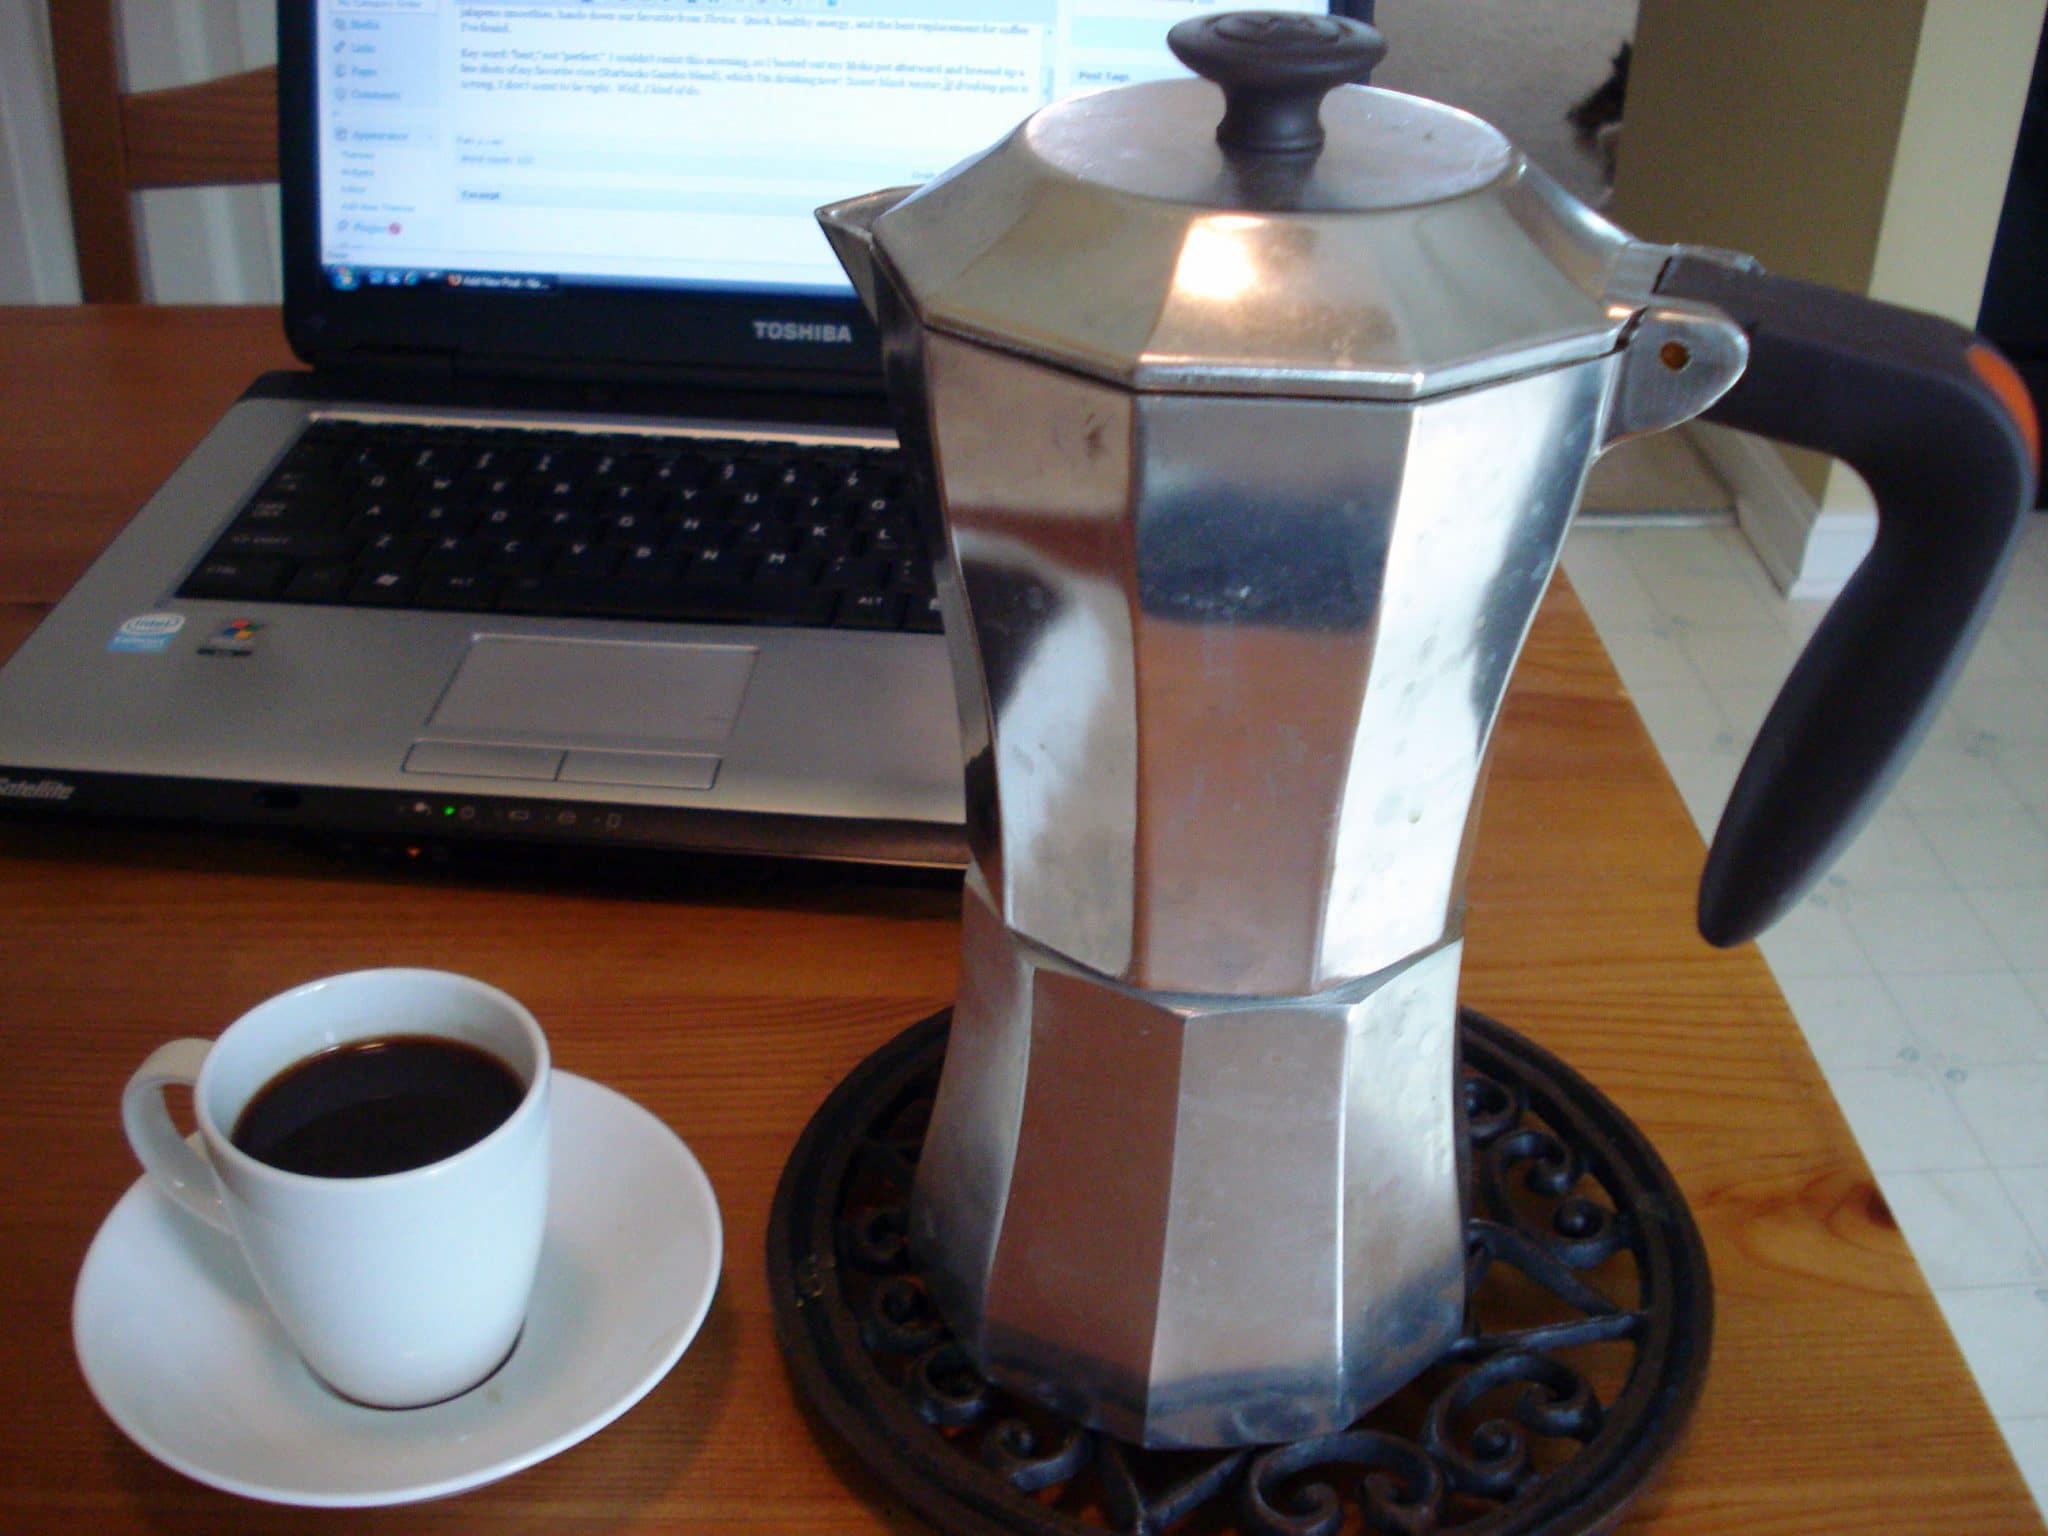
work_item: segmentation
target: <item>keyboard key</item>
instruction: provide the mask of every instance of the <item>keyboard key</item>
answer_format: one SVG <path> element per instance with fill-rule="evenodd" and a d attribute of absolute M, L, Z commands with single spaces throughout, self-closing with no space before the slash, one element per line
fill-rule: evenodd
<path fill-rule="evenodd" d="M 210 556 L 193 571 L 179 591 L 180 596 L 191 598 L 252 599 L 273 597 L 281 591 L 290 573 L 290 565 L 282 559 L 259 556 Z"/>
<path fill-rule="evenodd" d="M 906 599 L 895 594 L 872 592 L 846 592 L 840 598 L 834 615 L 836 624 L 850 628 L 890 630 L 901 627 Z"/>
<path fill-rule="evenodd" d="M 346 561 L 354 554 L 358 541 L 340 535 L 259 527 L 247 528 L 237 525 L 221 538 L 214 552 L 225 555 L 262 555 L 297 561 Z"/>
<path fill-rule="evenodd" d="M 345 601 L 354 582 L 355 573 L 348 565 L 335 563 L 304 565 L 290 577 L 281 595 L 288 601 L 308 603 L 339 603 Z"/>
<path fill-rule="evenodd" d="M 599 536 L 606 542 L 617 544 L 629 544 L 643 541 L 652 535 L 660 520 L 650 514 L 634 511 L 612 513 L 601 518 L 599 525 Z"/>
<path fill-rule="evenodd" d="M 271 527 L 322 531 L 334 528 L 340 515 L 326 500 L 307 502 L 273 497 L 266 491 L 241 511 L 233 526 L 237 528 Z"/>
<path fill-rule="evenodd" d="M 866 536 L 864 553 L 872 557 L 888 559 L 902 556 L 919 547 L 906 525 L 898 524 L 884 524 L 871 529 Z"/>
<path fill-rule="evenodd" d="M 610 546 L 584 541 L 579 541 L 562 546 L 551 568 L 552 573 L 567 576 L 601 577 L 613 574 L 619 563 L 619 552 Z"/>
<path fill-rule="evenodd" d="M 697 456 L 665 455 L 657 459 L 648 472 L 645 483 L 652 491 L 701 488 L 709 474 L 709 466 Z"/>
<path fill-rule="evenodd" d="M 412 523 L 419 531 L 432 535 L 466 533 L 476 525 L 476 515 L 468 505 L 448 498 L 430 498 L 419 503 L 413 510 Z"/>
<path fill-rule="evenodd" d="M 662 581 L 673 580 L 681 569 L 682 562 L 668 556 L 661 546 L 649 542 L 622 548 L 617 574 L 623 578 Z"/>
<path fill-rule="evenodd" d="M 772 551 L 761 556 L 755 566 L 752 579 L 757 583 L 794 584 L 808 586 L 815 585 L 821 562 L 812 558 L 793 554 L 786 551 Z"/>
<path fill-rule="evenodd" d="M 492 539 L 512 536 L 527 533 L 536 519 L 532 512 L 502 501 L 491 500 L 472 505 L 477 517 L 472 529 Z"/>
<path fill-rule="evenodd" d="M 427 546 L 428 541 L 408 531 L 382 531 L 367 539 L 357 551 L 355 557 L 358 564 L 381 569 L 396 569 L 408 566 L 419 559 Z"/>
<path fill-rule="evenodd" d="M 709 584 L 746 582 L 754 562 L 752 557 L 735 551 L 719 549 L 707 549 L 699 552 L 687 561 L 685 567 L 685 580 L 694 583 Z"/>
<path fill-rule="evenodd" d="M 544 483 L 562 479 L 573 479 L 588 470 L 592 457 L 586 450 L 557 443 L 537 448 L 527 466 L 529 474 Z"/>
<path fill-rule="evenodd" d="M 785 551 L 791 548 L 794 537 L 792 530 L 780 521 L 766 517 L 754 517 L 743 520 L 735 531 L 733 543 L 735 548 L 754 552 Z"/>
<path fill-rule="evenodd" d="M 421 557 L 420 563 L 422 571 L 472 573 L 481 571 L 488 552 L 488 547 L 459 535 L 449 535 L 433 540 Z"/>
<path fill-rule="evenodd" d="M 596 519 L 586 511 L 577 508 L 556 506 L 545 508 L 537 516 L 533 526 L 543 536 L 569 542 L 593 540 L 599 531 Z"/>
<path fill-rule="evenodd" d="M 515 537 L 496 541 L 486 541 L 484 545 L 484 563 L 486 571 L 502 575 L 522 575 L 537 574 L 545 569 L 553 558 L 552 548 L 541 541 L 528 538 Z"/>
<path fill-rule="evenodd" d="M 888 567 L 883 561 L 863 558 L 841 557 L 826 561 L 820 574 L 820 586 L 833 590 L 879 591 L 886 587 Z"/>
<path fill-rule="evenodd" d="M 373 569 L 359 573 L 348 594 L 349 602 L 371 606 L 401 606 L 409 603 L 418 584 L 417 578 L 405 570 Z"/>
<path fill-rule="evenodd" d="M 306 505 L 331 501 L 334 496 L 333 477 L 319 469 L 282 466 L 272 474 L 259 494 L 264 497 Z"/>
<path fill-rule="evenodd" d="M 408 523 L 407 510 L 402 503 L 387 497 L 360 499 L 350 507 L 346 531 L 358 537 L 365 537 L 406 527 Z"/>
<path fill-rule="evenodd" d="M 422 608 L 486 611 L 494 607 L 502 584 L 498 578 L 482 574 L 462 572 L 435 572 L 421 578 L 414 600 Z"/>
<path fill-rule="evenodd" d="M 934 589 L 934 576 L 930 563 L 920 555 L 895 560 L 889 565 L 888 584 L 891 590 L 914 595 L 929 595 Z"/>
<path fill-rule="evenodd" d="M 854 537 L 852 530 L 832 519 L 805 522 L 796 530 L 796 547 L 800 552 L 822 559 L 832 559 L 847 555 L 853 547 Z"/>

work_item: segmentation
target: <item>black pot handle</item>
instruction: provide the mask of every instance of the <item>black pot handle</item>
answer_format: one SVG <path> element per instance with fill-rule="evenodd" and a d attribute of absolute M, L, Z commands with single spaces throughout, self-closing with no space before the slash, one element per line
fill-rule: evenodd
<path fill-rule="evenodd" d="M 2032 498 L 2039 465 L 2039 428 L 2026 390 L 2006 360 L 1974 333 L 1944 320 L 1700 255 L 1680 254 L 1666 265 L 1657 292 L 1715 305 L 1749 334 L 1748 368 L 1705 419 L 1836 456 L 1862 475 L 1878 502 L 1877 540 L 1795 664 L 1735 783 L 1707 859 L 1697 908 L 1701 933 L 1714 945 L 1742 944 L 1779 918 L 1833 862 L 1885 793 L 1934 714 L 1986 617 Z"/>

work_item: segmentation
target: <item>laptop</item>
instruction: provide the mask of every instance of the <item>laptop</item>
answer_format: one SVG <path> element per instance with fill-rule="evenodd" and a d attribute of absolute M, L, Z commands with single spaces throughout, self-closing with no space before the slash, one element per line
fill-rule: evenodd
<path fill-rule="evenodd" d="M 929 564 L 881 394 L 878 343 L 811 216 L 829 200 L 930 178 L 1057 95 L 1180 72 L 1162 43 L 1169 24 L 1215 0 L 648 0 L 520 5 L 449 0 L 281 0 L 278 10 L 285 330 L 307 370 L 258 379 L 0 672 L 0 808 L 33 815 L 142 817 L 304 829 L 398 846 L 427 839 L 709 850 L 946 867 L 964 862 L 960 736 Z"/>

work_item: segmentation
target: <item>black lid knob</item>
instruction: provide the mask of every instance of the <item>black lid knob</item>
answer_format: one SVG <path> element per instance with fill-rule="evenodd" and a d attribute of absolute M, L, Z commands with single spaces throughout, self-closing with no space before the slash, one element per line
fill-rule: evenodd
<path fill-rule="evenodd" d="M 1226 150 L 1287 154 L 1318 151 L 1325 139 L 1318 112 L 1324 95 L 1336 86 L 1364 79 L 1386 53 L 1385 40 L 1375 28 L 1347 18 L 1299 13 L 1247 11 L 1193 18 L 1176 24 L 1167 35 L 1170 48 L 1189 69 L 1221 86 L 1227 108 L 1215 135 Z"/>

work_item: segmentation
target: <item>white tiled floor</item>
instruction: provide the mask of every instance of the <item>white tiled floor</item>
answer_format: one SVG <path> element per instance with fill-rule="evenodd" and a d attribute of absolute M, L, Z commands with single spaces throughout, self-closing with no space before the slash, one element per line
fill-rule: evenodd
<path fill-rule="evenodd" d="M 2034 516 L 1992 620 L 1936 725 L 1886 805 L 1817 891 L 1760 942 L 2038 1499 L 2048 1509 L 2048 517 Z M 1733 527 L 1610 528 L 1581 523 L 1568 544 L 1565 564 L 1702 832 L 1710 832 L 1763 709 L 1824 605 L 1783 601 Z"/>

